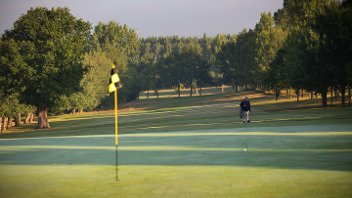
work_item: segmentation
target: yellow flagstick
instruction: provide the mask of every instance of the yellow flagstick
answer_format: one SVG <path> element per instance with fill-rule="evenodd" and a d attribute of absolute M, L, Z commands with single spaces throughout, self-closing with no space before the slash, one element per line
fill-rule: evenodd
<path fill-rule="evenodd" d="M 110 80 L 108 88 L 108 92 L 110 93 L 114 92 L 114 105 L 115 123 L 115 137 L 116 155 L 116 181 L 120 180 L 119 179 L 118 176 L 118 88 L 121 88 L 120 80 L 118 75 L 114 64 L 112 64 L 112 66 Z"/>
<path fill-rule="evenodd" d="M 118 145 L 118 92 L 117 94 L 118 90 L 116 89 L 114 93 L 115 109 L 114 108 L 115 118 L 115 144 Z"/>
<path fill-rule="evenodd" d="M 114 93 L 114 101 L 115 105 L 114 109 L 115 117 L 115 140 L 116 150 L 115 148 L 116 152 L 116 181 L 119 181 L 118 168 L 118 93 L 117 88 Z"/>

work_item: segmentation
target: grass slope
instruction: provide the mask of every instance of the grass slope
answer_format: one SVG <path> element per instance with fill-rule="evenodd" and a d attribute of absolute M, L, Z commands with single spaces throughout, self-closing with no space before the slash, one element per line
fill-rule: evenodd
<path fill-rule="evenodd" d="M 305 99 L 300 104 L 284 98 L 277 102 L 271 96 L 248 92 L 253 106 L 252 123 L 244 125 L 238 117 L 238 104 L 243 95 L 229 94 L 177 99 L 145 100 L 129 104 L 134 110 L 120 111 L 119 182 L 115 182 L 115 155 L 113 121 L 113 112 L 104 112 L 76 115 L 64 115 L 51 118 L 53 129 L 36 131 L 29 126 L 18 129 L 12 133 L 0 136 L 0 191 L 2 197 L 352 197 L 352 173 L 352 108 L 318 108 L 319 101 Z"/>
<path fill-rule="evenodd" d="M 297 104 L 294 99 L 281 98 L 279 101 L 275 101 L 274 97 L 270 95 L 264 95 L 260 93 L 246 92 L 245 93 L 202 96 L 204 97 L 171 98 L 143 100 L 124 105 L 124 109 L 119 114 L 119 130 L 120 134 L 133 133 L 195 130 L 208 129 L 231 128 L 291 126 L 291 125 L 330 124 L 347 124 L 352 123 L 352 107 L 343 108 L 337 107 L 321 108 L 319 99 L 311 100 L 308 98 L 304 98 Z M 35 130 L 33 125 L 27 125 L 21 128 L 13 129 L 10 133 L 2 134 L 0 138 L 23 137 L 55 136 L 105 134 L 114 134 L 114 124 L 113 111 L 108 112 L 101 112 L 82 114 L 54 116 L 49 119 L 51 123 L 52 129 L 44 130 Z M 252 110 L 251 117 L 253 122 L 249 125 L 243 125 L 239 116 L 239 103 L 243 98 L 243 94 L 245 94 L 251 98 Z"/>

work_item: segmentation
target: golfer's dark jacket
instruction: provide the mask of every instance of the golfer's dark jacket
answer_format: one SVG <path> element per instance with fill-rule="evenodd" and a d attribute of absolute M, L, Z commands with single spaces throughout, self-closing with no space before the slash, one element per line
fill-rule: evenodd
<path fill-rule="evenodd" d="M 251 111 L 250 103 L 249 100 L 243 100 L 240 104 L 241 109 L 244 111 Z"/>

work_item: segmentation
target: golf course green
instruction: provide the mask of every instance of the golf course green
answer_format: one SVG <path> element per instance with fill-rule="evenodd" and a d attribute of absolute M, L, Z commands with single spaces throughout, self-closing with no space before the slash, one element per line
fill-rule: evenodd
<path fill-rule="evenodd" d="M 119 114 L 118 181 L 116 181 L 115 168 L 114 116 L 112 111 L 97 112 L 81 114 L 53 116 L 49 118 L 52 129 L 35 130 L 33 125 L 25 125 L 0 136 L 0 197 L 163 197 L 316 197 L 352 197 L 352 107 L 338 107 L 321 108 L 319 99 L 302 98 L 300 102 L 283 97 L 276 101 L 274 96 L 255 92 L 242 92 L 211 95 L 199 97 L 145 99 L 124 105 Z M 243 124 L 238 112 L 239 103 L 245 95 L 250 97 L 252 106 L 251 123 Z"/>

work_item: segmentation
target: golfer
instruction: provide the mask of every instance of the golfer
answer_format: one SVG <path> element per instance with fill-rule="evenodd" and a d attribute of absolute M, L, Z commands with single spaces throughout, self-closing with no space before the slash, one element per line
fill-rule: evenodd
<path fill-rule="evenodd" d="M 241 117 L 243 117 L 243 123 L 250 123 L 249 112 L 250 114 L 251 109 L 250 102 L 247 96 L 243 99 L 245 100 L 242 100 L 240 104 L 241 112 L 243 112 Z"/>

